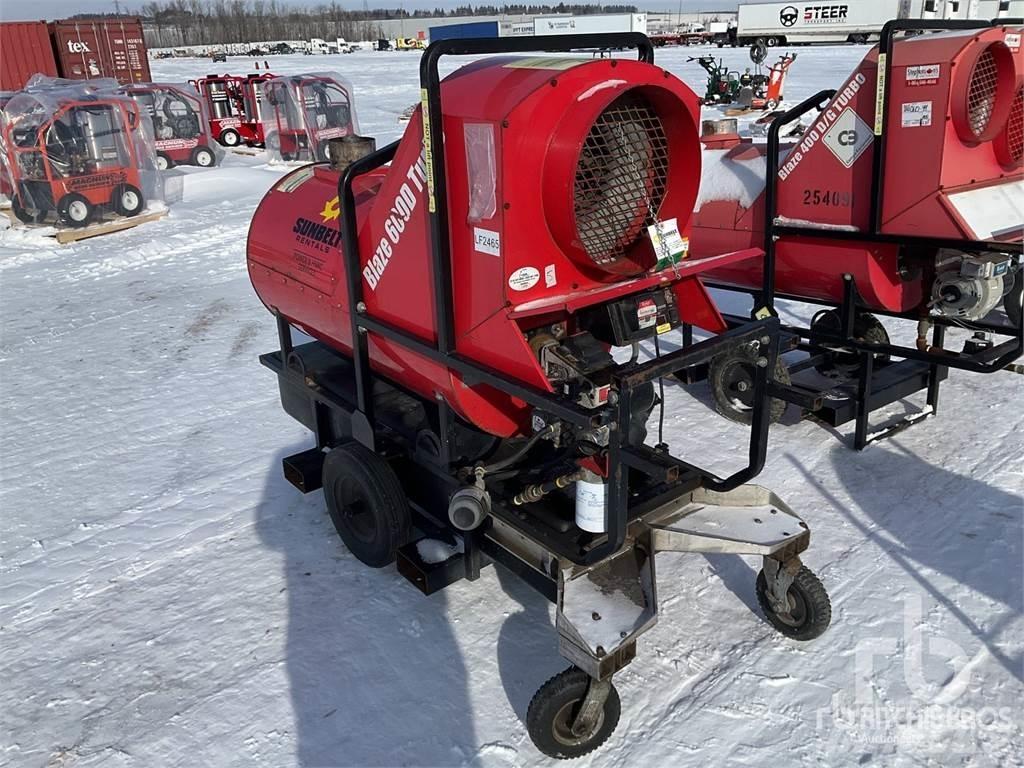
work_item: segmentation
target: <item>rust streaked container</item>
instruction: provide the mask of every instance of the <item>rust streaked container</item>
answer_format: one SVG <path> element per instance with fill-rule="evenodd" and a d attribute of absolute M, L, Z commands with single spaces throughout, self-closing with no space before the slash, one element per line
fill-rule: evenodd
<path fill-rule="evenodd" d="M 58 72 L 46 22 L 0 22 L 0 90 L 16 91 L 21 89 L 32 75 L 39 73 L 50 76 L 56 76 Z"/>
<path fill-rule="evenodd" d="M 61 76 L 73 79 L 90 79 L 102 77 L 113 77 L 123 84 L 128 84 L 151 81 L 150 71 L 141 22 L 137 19 L 118 19 L 114 20 L 69 20 L 53 22 L 49 25 L 49 31 Z"/>

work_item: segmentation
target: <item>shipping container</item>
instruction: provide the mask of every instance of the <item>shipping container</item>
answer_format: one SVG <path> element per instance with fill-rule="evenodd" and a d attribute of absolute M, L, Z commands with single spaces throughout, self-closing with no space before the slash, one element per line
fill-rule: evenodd
<path fill-rule="evenodd" d="M 640 32 L 646 34 L 647 30 L 646 12 L 633 14 L 598 14 L 537 17 L 534 21 L 534 35 L 586 34 L 620 32 Z"/>
<path fill-rule="evenodd" d="M 71 20 L 52 22 L 49 27 L 60 74 L 64 77 L 74 79 L 91 79 L 99 77 L 113 77 L 123 84 L 152 81 L 141 23 L 138 19 L 113 20 Z"/>
<path fill-rule="evenodd" d="M 31 76 L 38 73 L 53 77 L 58 74 L 57 67 L 46 23 L 41 22 L 0 22 L 0 90 L 20 90 Z"/>
<path fill-rule="evenodd" d="M 429 27 L 429 38 L 431 42 L 447 39 L 488 38 L 499 37 L 499 25 L 497 21 L 482 21 L 444 25 L 437 25 Z"/>

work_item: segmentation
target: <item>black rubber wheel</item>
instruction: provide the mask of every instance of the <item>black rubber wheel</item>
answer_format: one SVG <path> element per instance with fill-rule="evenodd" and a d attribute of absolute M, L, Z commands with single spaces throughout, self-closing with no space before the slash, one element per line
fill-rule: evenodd
<path fill-rule="evenodd" d="M 136 187 L 130 184 L 120 184 L 115 189 L 111 198 L 111 206 L 115 212 L 124 217 L 132 217 L 137 215 L 142 212 L 145 204 L 144 198 L 141 191 Z"/>
<path fill-rule="evenodd" d="M 831 604 L 826 591 L 818 578 L 807 568 L 802 566 L 796 575 L 787 593 L 790 610 L 784 614 L 775 613 L 771 608 L 767 595 L 767 582 L 763 570 L 759 572 L 756 582 L 756 590 L 758 602 L 768 622 L 783 635 L 799 641 L 808 641 L 821 635 L 829 626 L 831 619 Z"/>
<path fill-rule="evenodd" d="M 47 211 L 41 208 L 26 208 L 22 202 L 21 195 L 14 195 L 11 200 L 12 206 L 12 211 L 19 220 L 26 224 L 39 224 L 43 222 L 47 215 Z"/>
<path fill-rule="evenodd" d="M 68 193 L 58 203 L 58 215 L 61 221 L 69 226 L 78 228 L 87 226 L 94 214 L 94 207 L 84 196 L 78 193 Z"/>
<path fill-rule="evenodd" d="M 824 310 L 813 316 L 810 327 L 810 340 L 812 344 L 824 345 L 829 343 L 829 338 L 838 338 L 841 334 L 841 318 L 838 310 Z M 874 315 L 863 311 L 854 318 L 854 336 L 858 341 L 881 344 L 889 344 L 890 340 L 886 329 Z M 816 365 L 814 369 L 823 375 L 847 377 L 855 375 L 860 364 L 860 356 L 856 353 L 835 352 L 831 356 L 830 361 Z M 875 354 L 875 362 L 889 362 L 889 355 L 883 353 Z"/>
<path fill-rule="evenodd" d="M 612 686 L 592 733 L 576 737 L 571 731 L 571 725 L 586 694 L 590 678 L 586 673 L 573 666 L 549 679 L 536 693 L 529 704 L 526 723 L 531 740 L 541 752 L 550 757 L 564 759 L 578 758 L 593 751 L 606 741 L 616 727 L 620 717 L 621 705 L 617 690 Z"/>
<path fill-rule="evenodd" d="M 382 568 L 394 561 L 398 548 L 408 541 L 411 528 L 411 518 L 407 499 L 397 476 L 387 461 L 358 443 L 346 443 L 331 450 L 325 458 L 322 477 L 325 500 L 334 525 L 342 540 L 355 557 L 368 566 Z"/>
<path fill-rule="evenodd" d="M 157 169 L 163 171 L 174 167 L 175 163 L 169 156 L 162 152 L 158 152 L 156 156 L 156 165 Z"/>
<path fill-rule="evenodd" d="M 318 143 L 317 148 L 317 155 L 314 159 L 314 161 L 329 161 L 328 146 L 328 141 L 325 140 Z"/>
<path fill-rule="evenodd" d="M 754 391 L 754 379 L 756 371 L 755 356 L 745 349 L 735 348 L 715 357 L 710 364 L 708 378 L 717 410 L 720 414 L 733 421 L 744 424 L 750 424 L 752 420 Z M 773 378 L 776 383 L 788 385 L 792 382 L 782 357 L 777 357 Z M 771 398 L 769 415 L 771 423 L 777 423 L 782 417 L 787 407 L 787 403 L 777 398 Z"/>
<path fill-rule="evenodd" d="M 1009 291 L 1003 296 L 1003 305 L 1008 318 L 1015 327 L 1019 327 L 1022 321 L 1022 304 L 1024 304 L 1024 270 L 1019 269 L 1015 274 L 1013 284 Z"/>
<path fill-rule="evenodd" d="M 220 134 L 219 142 L 226 146 L 230 147 L 239 146 L 241 139 L 237 131 L 231 129 L 227 129 Z"/>
<path fill-rule="evenodd" d="M 191 160 L 192 164 L 201 167 L 212 167 L 216 165 L 217 159 L 215 153 L 209 148 L 205 146 L 199 146 L 194 149 L 191 155 Z"/>

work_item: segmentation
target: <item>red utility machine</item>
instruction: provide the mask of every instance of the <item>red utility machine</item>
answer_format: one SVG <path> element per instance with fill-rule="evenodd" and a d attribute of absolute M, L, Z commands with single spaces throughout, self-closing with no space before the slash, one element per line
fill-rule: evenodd
<path fill-rule="evenodd" d="M 194 90 L 187 86 L 146 83 L 122 87 L 119 91 L 139 104 L 150 116 L 153 126 L 157 168 L 163 170 L 182 164 L 210 167 L 216 165 L 223 150 L 216 146 L 210 130 L 210 121 L 205 104 Z"/>
<path fill-rule="evenodd" d="M 328 159 L 327 148 L 329 140 L 357 133 L 351 86 L 338 77 L 330 74 L 302 74 L 275 78 L 263 82 L 263 118 L 267 148 L 286 161 L 324 161 Z"/>
<path fill-rule="evenodd" d="M 211 131 L 215 140 L 228 147 L 238 146 L 243 143 L 251 146 L 264 144 L 264 131 L 260 110 L 262 97 L 261 88 L 262 83 L 276 76 L 269 73 L 249 74 L 245 77 L 229 75 L 209 75 L 192 82 L 206 102 L 209 113 Z"/>
<path fill-rule="evenodd" d="M 140 118 L 137 108 L 132 102 L 122 99 L 82 95 L 75 98 L 52 96 L 54 108 L 44 108 L 34 95 L 22 92 L 9 103 L 3 123 L 3 145 L 6 151 L 6 167 L 11 175 L 12 207 L 16 217 L 27 223 L 40 223 L 54 211 L 62 223 L 75 227 L 84 227 L 103 210 L 111 210 L 122 216 L 135 216 L 143 210 L 145 203 L 141 188 L 138 151 L 133 136 Z"/>
<path fill-rule="evenodd" d="M 335 526 L 353 555 L 377 568 L 397 560 L 399 572 L 428 594 L 462 578 L 476 579 L 485 563 L 499 561 L 555 603 L 561 652 L 574 666 L 545 683 L 528 706 L 527 723 L 532 741 L 547 755 L 571 759 L 593 750 L 616 728 L 620 705 L 610 677 L 634 658 L 637 637 L 657 621 L 654 555 L 665 550 L 762 555 L 763 568 L 754 588 L 771 625 L 802 641 L 823 633 L 831 618 L 828 596 L 797 555 L 808 545 L 808 529 L 773 493 L 744 483 L 760 471 L 766 452 L 768 371 L 774 363 L 778 321 L 769 317 L 728 331 L 699 277 L 709 268 L 764 256 L 758 247 L 682 261 L 700 171 L 699 99 L 684 83 L 653 64 L 653 45 L 641 34 L 440 40 L 427 48 L 421 66 L 422 103 L 399 142 L 369 155 L 355 152 L 366 140 L 353 136 L 334 140 L 333 158 L 358 157 L 343 168 L 320 164 L 301 168 L 274 184 L 254 215 L 247 246 L 249 273 L 258 295 L 277 317 L 281 349 L 261 358 L 278 376 L 283 407 L 316 435 L 316 447 L 284 460 L 285 476 L 304 492 L 322 488 Z M 742 344 L 759 362 L 747 466 L 725 479 L 673 457 L 663 435 L 647 446 L 647 423 L 655 404 L 655 382 L 673 372 L 691 371 L 731 344 Z M 438 61 L 446 53 L 477 55 L 528 50 L 539 43 L 547 50 L 640 48 L 641 59 L 488 57 L 438 81 Z M 639 361 L 639 341 L 657 339 L 686 323 L 721 334 L 697 346 Z M 432 537 L 450 542 L 450 552 L 428 560 L 419 546 Z M 294 347 L 291 327 L 310 333 L 315 341 Z M 617 364 L 610 347 L 633 348 L 633 359 Z"/>
<path fill-rule="evenodd" d="M 930 413 L 934 412 L 939 382 L 949 366 L 983 372 L 1001 369 L 1022 353 L 1020 257 L 1024 227 L 1020 45 L 1022 27 L 972 22 L 919 22 L 903 20 L 888 24 L 882 40 L 838 91 L 822 92 L 774 122 L 767 147 L 738 140 L 724 147 L 719 136 L 705 151 L 704 191 L 691 236 L 691 251 L 698 256 L 763 244 L 774 267 L 766 278 L 758 261 L 733 264 L 713 271 L 716 282 L 769 296 L 756 305 L 771 310 L 771 293 L 835 307 L 819 313 L 808 329 L 791 329 L 812 360 L 777 374 L 784 398 L 834 424 L 857 418 L 856 446 L 867 445 L 867 412 L 927 387 Z M 711 379 L 720 410 L 731 418 L 746 419 L 743 393 L 749 390 L 749 365 L 737 354 L 711 368 Z M 790 374 L 812 367 L 834 379 L 860 378 L 849 398 L 821 397 L 822 390 L 792 382 Z M 918 340 L 915 348 L 893 346 L 875 313 L 917 322 Z M 944 328 L 952 324 L 980 333 L 960 353 L 944 347 Z M 781 146 L 780 129 L 813 110 L 820 110 L 800 137 Z M 901 37 L 899 31 L 942 29 L 941 33 Z M 1003 301 L 1009 321 L 991 314 Z M 990 335 L 1010 337 L 997 345 Z"/>

